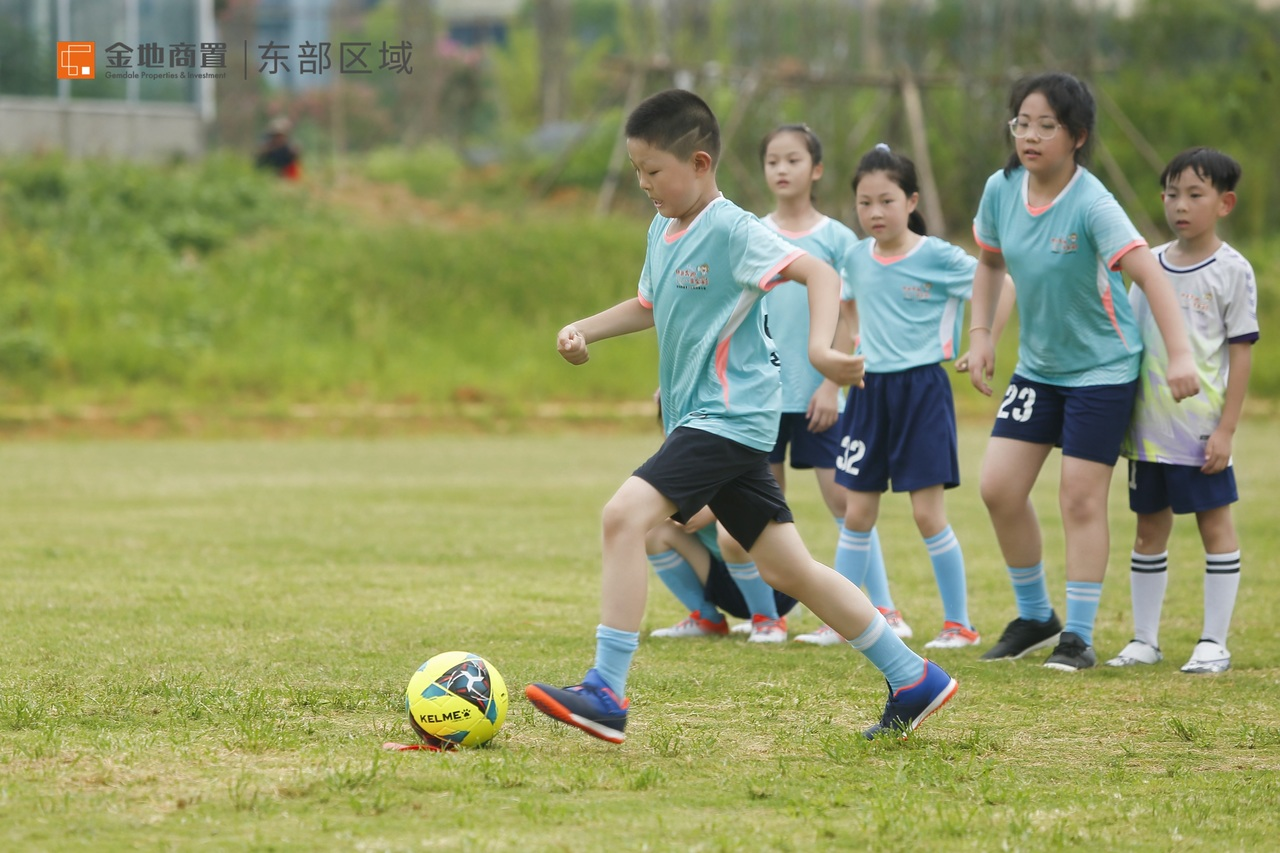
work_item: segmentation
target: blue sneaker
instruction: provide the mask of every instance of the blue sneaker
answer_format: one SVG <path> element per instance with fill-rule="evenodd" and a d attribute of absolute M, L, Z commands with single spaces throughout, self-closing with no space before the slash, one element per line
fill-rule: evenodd
<path fill-rule="evenodd" d="M 868 739 L 872 739 L 882 732 L 888 731 L 898 733 L 903 740 L 922 723 L 927 717 L 940 708 L 958 692 L 958 682 L 940 667 L 926 659 L 924 675 L 917 682 L 890 693 L 880 722 L 864 730 L 863 734 Z"/>
<path fill-rule="evenodd" d="M 619 744 L 623 743 L 629 699 L 620 701 L 594 667 L 588 671 L 581 684 L 560 688 L 540 683 L 532 683 L 525 688 L 526 698 L 541 712 L 555 719 L 578 728 L 600 739 Z"/>

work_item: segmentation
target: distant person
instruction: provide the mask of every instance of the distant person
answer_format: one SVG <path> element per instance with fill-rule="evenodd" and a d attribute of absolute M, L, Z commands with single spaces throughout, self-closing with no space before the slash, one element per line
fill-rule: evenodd
<path fill-rule="evenodd" d="M 845 490 L 836 483 L 836 459 L 841 454 L 839 424 L 841 412 L 856 402 L 858 389 L 850 389 L 848 400 L 841 400 L 841 388 L 818 372 L 808 360 L 809 314 L 806 288 L 794 282 L 783 282 L 765 295 L 766 327 L 779 358 L 782 383 L 782 410 L 778 438 L 769 460 L 775 478 L 785 493 L 787 456 L 793 470 L 813 469 L 823 499 L 839 530 L 838 541 L 844 541 Z M 822 142 L 804 123 L 779 126 L 762 139 L 759 154 L 766 183 L 774 201 L 774 209 L 761 220 L 789 242 L 833 266 L 844 277 L 846 259 L 859 238 L 844 224 L 822 213 L 814 206 L 814 187 L 824 173 Z M 864 588 L 868 597 L 898 636 L 907 639 L 913 634 L 890 595 L 879 539 L 872 529 L 868 564 L 862 578 L 852 578 L 837 549 L 834 569 Z M 855 350 L 859 322 L 855 303 L 842 301 L 841 323 L 837 326 L 838 347 Z M 825 624 L 794 638 L 798 642 L 822 646 L 843 645 L 846 640 Z M 734 543 L 721 542 L 726 560 L 749 559 Z"/>
<path fill-rule="evenodd" d="M 793 523 L 793 516 L 769 468 L 768 455 L 776 442 L 781 392 L 761 309 L 762 295 L 784 278 L 808 285 L 811 318 L 808 358 L 837 385 L 861 384 L 862 359 L 833 348 L 839 309 L 840 276 L 830 265 L 788 244 L 754 216 L 721 196 L 715 170 L 720 156 L 720 126 L 706 102 L 690 91 L 671 89 L 649 97 L 634 109 L 625 122 L 626 148 L 639 185 L 655 206 L 637 295 L 559 330 L 557 351 L 573 365 L 586 363 L 593 342 L 654 328 L 659 338 L 659 378 L 666 435 L 663 445 L 622 484 L 602 511 L 602 597 L 594 663 L 579 683 L 564 688 L 531 682 L 524 694 L 540 712 L 609 742 L 622 744 L 630 703 L 626 696 L 627 677 L 638 646 L 647 590 L 646 535 L 669 518 L 686 521 L 707 505 L 732 537 L 748 550 L 766 583 L 802 602 L 871 661 L 886 679 L 890 692 L 879 723 L 864 730 L 866 738 L 887 730 L 905 736 L 955 695 L 959 685 L 946 671 L 909 650 L 857 586 L 812 558 Z"/>
<path fill-rule="evenodd" d="M 1182 673 L 1220 673 L 1230 668 L 1231 658 L 1226 642 L 1240 581 L 1241 556 L 1230 505 L 1239 499 L 1232 464 L 1232 441 L 1239 423 L 1251 368 L 1252 348 L 1258 337 L 1256 281 L 1250 263 L 1217 235 L 1217 222 L 1233 210 L 1241 167 L 1232 157 L 1210 148 L 1194 148 L 1177 155 L 1160 175 L 1166 220 L 1177 238 L 1154 250 L 1157 259 L 1172 283 L 1191 336 L 1202 392 L 1175 405 L 1165 374 L 1166 359 L 1149 305 L 1141 290 L 1133 288 L 1129 295 L 1145 346 L 1135 413 L 1123 451 L 1129 460 L 1129 507 L 1138 515 L 1130 578 L 1135 637 L 1108 665 L 1121 667 L 1162 661 L 1158 629 L 1167 584 L 1168 542 L 1175 515 L 1194 513 L 1205 553 L 1203 630 Z"/>
<path fill-rule="evenodd" d="M 1057 642 L 1044 666 L 1061 671 L 1077 671 L 1097 665 L 1092 639 L 1110 548 L 1107 504 L 1111 479 L 1133 411 L 1143 347 L 1121 274 L 1127 273 L 1147 299 L 1167 352 L 1167 382 L 1174 401 L 1198 392 L 1196 368 L 1184 321 L 1167 275 L 1114 197 L 1084 165 L 1095 130 L 1096 103 L 1086 84 L 1068 73 L 1050 72 L 1017 80 L 1010 91 L 1008 128 L 1015 148 L 1003 169 L 988 177 L 974 223 L 974 237 L 981 251 L 973 285 L 969 368 L 972 385 L 988 396 L 996 359 L 990 331 L 1007 269 L 1016 283 L 1020 325 L 1018 362 L 1000 406 L 982 464 L 980 491 L 992 522 L 1012 586 L 1018 614 L 981 660 L 1016 659 Z M 1059 504 L 1065 544 L 1066 622 L 1063 626 L 1051 604 L 1044 570 L 1041 526 L 1030 496 L 1033 487 L 1054 445 L 1062 447 Z"/>
<path fill-rule="evenodd" d="M 280 117 L 273 120 L 257 153 L 255 163 L 258 168 L 271 169 L 283 178 L 290 180 L 298 180 L 301 174 L 300 167 L 301 154 L 297 146 L 290 139 L 291 125 L 288 119 Z"/>

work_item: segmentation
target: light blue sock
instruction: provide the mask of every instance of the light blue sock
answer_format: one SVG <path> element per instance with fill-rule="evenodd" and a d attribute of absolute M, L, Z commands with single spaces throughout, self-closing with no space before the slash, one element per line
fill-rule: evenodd
<path fill-rule="evenodd" d="M 1102 582 L 1066 581 L 1066 618 L 1064 630 L 1074 633 L 1081 637 L 1086 644 L 1092 646 L 1093 642 L 1093 630 L 1102 590 Z"/>
<path fill-rule="evenodd" d="M 1053 612 L 1049 598 L 1043 568 L 1043 562 L 1024 568 L 1006 567 L 1013 587 L 1020 618 L 1042 622 L 1050 618 Z"/>
<path fill-rule="evenodd" d="M 848 641 L 851 646 L 864 654 L 870 662 L 880 670 L 888 682 L 891 692 L 912 684 L 924 677 L 925 661 L 903 643 L 888 626 L 883 616 L 878 613 L 867 629 L 855 639 Z"/>
<path fill-rule="evenodd" d="M 639 633 L 619 630 L 600 624 L 596 630 L 597 647 L 594 667 L 621 701 L 625 697 L 626 680 L 633 656 L 639 645 Z"/>
<path fill-rule="evenodd" d="M 924 539 L 932 564 L 944 611 L 944 620 L 957 623 L 966 628 L 971 628 L 967 607 L 966 575 L 962 549 L 950 525 L 934 536 Z"/>
<path fill-rule="evenodd" d="M 658 578 L 691 613 L 697 611 L 705 618 L 716 622 L 717 609 L 705 596 L 705 587 L 690 564 L 675 549 L 654 555 L 648 555 L 648 559 Z"/>
<path fill-rule="evenodd" d="M 885 565 L 877 529 L 873 527 L 871 534 L 869 558 L 865 579 L 865 587 L 867 595 L 873 605 L 879 608 L 891 611 L 897 609 L 890 592 Z"/>
<path fill-rule="evenodd" d="M 853 531 L 842 525 L 840 531 L 834 569 L 860 588 L 865 581 L 870 557 L 872 533 Z"/>
<path fill-rule="evenodd" d="M 742 594 L 753 616 L 759 613 L 770 619 L 778 619 L 778 614 L 774 590 L 761 578 L 755 563 L 750 561 L 745 563 L 725 563 L 727 570 Z"/>

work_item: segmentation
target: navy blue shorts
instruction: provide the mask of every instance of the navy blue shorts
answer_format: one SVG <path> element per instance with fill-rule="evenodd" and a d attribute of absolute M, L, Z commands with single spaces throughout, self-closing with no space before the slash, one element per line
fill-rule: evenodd
<path fill-rule="evenodd" d="M 733 579 L 724 562 L 713 554 L 710 558 L 710 568 L 705 590 L 706 598 L 721 610 L 736 618 L 749 619 L 753 615 L 737 584 Z M 797 600 L 774 589 L 775 602 L 779 616 L 787 615 L 794 607 Z"/>
<path fill-rule="evenodd" d="M 1211 510 L 1230 505 L 1239 500 L 1233 468 L 1229 466 L 1217 474 L 1206 475 L 1196 466 L 1167 464 L 1147 461 L 1129 460 L 1129 504 L 1132 511 L 1139 514 L 1154 514 L 1170 507 L 1175 514 L 1187 514 Z"/>
<path fill-rule="evenodd" d="M 777 443 L 767 458 L 771 464 L 782 464 L 786 459 L 787 449 L 789 442 L 791 447 L 790 466 L 794 469 L 833 469 L 839 450 L 840 431 L 838 421 L 822 433 L 809 432 L 809 420 L 804 412 L 786 412 L 781 415 Z"/>
<path fill-rule="evenodd" d="M 1005 393 L 992 430 L 992 436 L 1061 447 L 1064 455 L 1115 466 L 1130 421 L 1138 387 L 1138 381 L 1115 385 L 1065 387 L 1032 381 L 1015 373 Z"/>
<path fill-rule="evenodd" d="M 769 467 L 767 453 L 700 429 L 681 427 L 671 432 L 657 452 L 634 472 L 677 506 L 675 520 L 683 522 L 708 505 L 718 520 L 736 541 L 749 551 L 770 521 L 792 522 L 794 518 Z"/>
<path fill-rule="evenodd" d="M 866 373 L 863 387 L 846 407 L 840 426 L 841 445 L 836 464 L 835 482 L 854 491 L 885 492 L 891 483 L 894 492 L 914 491 L 938 485 L 951 489 L 960 483 L 956 421 L 950 379 L 941 365 L 928 365 L 896 373 Z"/>

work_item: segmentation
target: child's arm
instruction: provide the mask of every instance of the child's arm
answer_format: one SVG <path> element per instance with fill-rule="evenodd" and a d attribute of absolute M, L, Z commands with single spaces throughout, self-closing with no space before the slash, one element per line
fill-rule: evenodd
<path fill-rule="evenodd" d="M 835 424 L 840 415 L 839 403 L 840 387 L 830 379 L 825 378 L 811 396 L 806 409 L 807 430 L 813 433 L 822 433 Z M 834 343 L 834 347 L 840 351 L 851 353 L 856 349 L 855 336 L 857 317 L 855 302 L 841 300 Z"/>
<path fill-rule="evenodd" d="M 780 271 L 782 277 L 807 286 L 810 321 L 809 358 L 812 364 L 826 377 L 841 386 L 854 385 L 861 387 L 864 370 L 862 357 L 843 352 L 834 345 L 839 312 L 841 284 L 840 276 L 830 265 L 811 255 L 806 254 L 798 257 Z"/>
<path fill-rule="evenodd" d="M 971 299 L 972 315 L 968 368 L 972 385 L 987 397 L 993 393 L 987 381 L 994 377 L 995 357 L 993 333 L 997 311 L 1007 277 L 1005 260 L 1000 253 L 983 249 L 979 251 L 978 262 L 974 275 L 973 291 Z"/>
<path fill-rule="evenodd" d="M 653 312 L 636 298 L 632 298 L 592 316 L 567 325 L 558 333 L 557 342 L 558 351 L 566 360 L 575 365 L 585 363 L 589 358 L 587 346 L 591 342 L 644 330 L 654 326 Z"/>
<path fill-rule="evenodd" d="M 1228 344 L 1229 372 L 1221 420 L 1206 443 L 1204 464 L 1200 470 L 1206 474 L 1216 474 L 1225 469 L 1231 460 L 1233 438 L 1239 423 L 1251 368 L 1252 354 L 1252 342 Z"/>
<path fill-rule="evenodd" d="M 1010 316 L 1016 299 L 1015 287 L 1011 277 L 1006 273 L 1003 278 L 1003 284 L 1000 291 L 994 318 L 990 330 L 991 343 L 993 348 L 997 345 Z M 967 373 L 969 368 L 969 353 L 967 351 L 956 359 L 955 367 L 958 372 Z M 972 328 L 969 336 L 972 340 Z"/>
<path fill-rule="evenodd" d="M 1167 376 L 1169 387 L 1176 402 L 1199 393 L 1199 382 L 1187 331 L 1173 288 L 1151 251 L 1145 248 L 1137 248 L 1121 256 L 1119 266 L 1144 293 L 1165 345 L 1168 356 Z"/>

